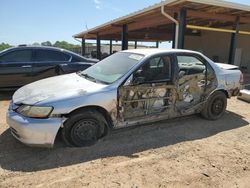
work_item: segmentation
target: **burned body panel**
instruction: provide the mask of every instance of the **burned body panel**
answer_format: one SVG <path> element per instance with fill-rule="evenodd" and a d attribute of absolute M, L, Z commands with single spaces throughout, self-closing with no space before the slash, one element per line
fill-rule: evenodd
<path fill-rule="evenodd" d="M 119 99 L 119 117 L 120 123 L 118 127 L 131 125 L 136 124 L 136 121 L 141 122 L 139 121 L 145 122 L 159 118 L 160 119 L 166 119 L 178 117 L 200 112 L 205 103 L 206 99 L 212 91 L 216 89 L 216 84 L 217 82 L 214 74 L 213 74 L 206 78 L 205 74 L 186 76 L 182 77 L 177 85 L 172 85 L 166 84 L 158 86 L 157 85 L 151 86 L 153 85 L 129 86 L 125 86 L 120 88 L 118 93 Z M 201 82 L 202 79 L 205 82 Z"/>
<path fill-rule="evenodd" d="M 156 86 L 146 85 L 148 86 L 128 86 L 122 87 L 119 91 L 119 106 L 121 110 L 119 112 L 121 115 L 121 121 L 126 121 L 131 119 L 143 117 L 154 114 L 160 114 L 164 113 L 170 109 L 173 109 L 173 105 L 175 102 L 176 94 L 176 90 L 175 86 L 164 85 Z"/>

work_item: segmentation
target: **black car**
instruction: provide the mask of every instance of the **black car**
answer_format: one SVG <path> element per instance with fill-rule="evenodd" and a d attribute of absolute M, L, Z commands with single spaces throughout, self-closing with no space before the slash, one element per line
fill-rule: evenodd
<path fill-rule="evenodd" d="M 35 81 L 45 78 L 55 76 L 57 75 L 70 73 L 79 71 L 84 70 L 91 66 L 99 60 L 92 59 L 88 59 L 69 51 L 63 49 L 51 47 L 33 46 L 21 46 L 8 49 L 0 52 L 0 90 L 5 90 L 14 89 Z"/>

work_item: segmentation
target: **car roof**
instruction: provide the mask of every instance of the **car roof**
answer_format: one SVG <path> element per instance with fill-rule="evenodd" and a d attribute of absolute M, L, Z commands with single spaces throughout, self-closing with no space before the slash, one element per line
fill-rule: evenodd
<path fill-rule="evenodd" d="M 8 48 L 8 49 L 1 51 L 1 53 L 4 52 L 11 50 L 18 50 L 33 49 L 39 49 L 48 50 L 52 50 L 56 51 L 65 52 L 72 55 L 79 57 L 84 59 L 84 57 L 83 57 L 78 54 L 68 50 L 60 48 L 47 46 L 31 46 L 33 45 L 28 46 L 24 45 L 25 46 L 20 45 L 20 46 Z"/>
<path fill-rule="evenodd" d="M 175 49 L 167 49 L 151 48 L 147 48 L 143 49 L 132 49 L 123 51 L 121 52 L 125 52 L 132 53 L 141 54 L 145 56 L 158 55 L 156 54 L 167 53 L 190 53 L 201 54 L 198 52 L 189 50 Z"/>
<path fill-rule="evenodd" d="M 20 45 L 20 46 L 9 48 L 10 49 L 48 49 L 62 51 L 67 51 L 67 52 L 69 51 L 61 48 L 46 46 L 31 46 L 33 45 L 29 46 L 24 46 Z"/>

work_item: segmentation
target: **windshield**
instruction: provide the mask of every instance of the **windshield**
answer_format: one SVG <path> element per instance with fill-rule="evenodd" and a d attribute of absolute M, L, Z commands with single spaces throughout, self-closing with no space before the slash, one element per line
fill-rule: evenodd
<path fill-rule="evenodd" d="M 106 83 L 106 84 L 110 84 L 116 81 L 124 75 L 135 65 L 141 60 L 144 56 L 140 54 L 129 53 L 125 52 L 118 52 L 108 57 L 94 65 L 87 69 L 79 73 L 81 75 L 94 80 Z"/>

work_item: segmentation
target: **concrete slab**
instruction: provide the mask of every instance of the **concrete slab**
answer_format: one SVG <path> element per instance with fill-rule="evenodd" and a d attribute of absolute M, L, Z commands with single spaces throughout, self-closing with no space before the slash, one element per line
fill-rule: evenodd
<path fill-rule="evenodd" d="M 250 103 L 250 85 L 246 85 L 245 84 L 244 89 L 241 90 L 239 96 L 237 98 L 239 99 Z"/>

